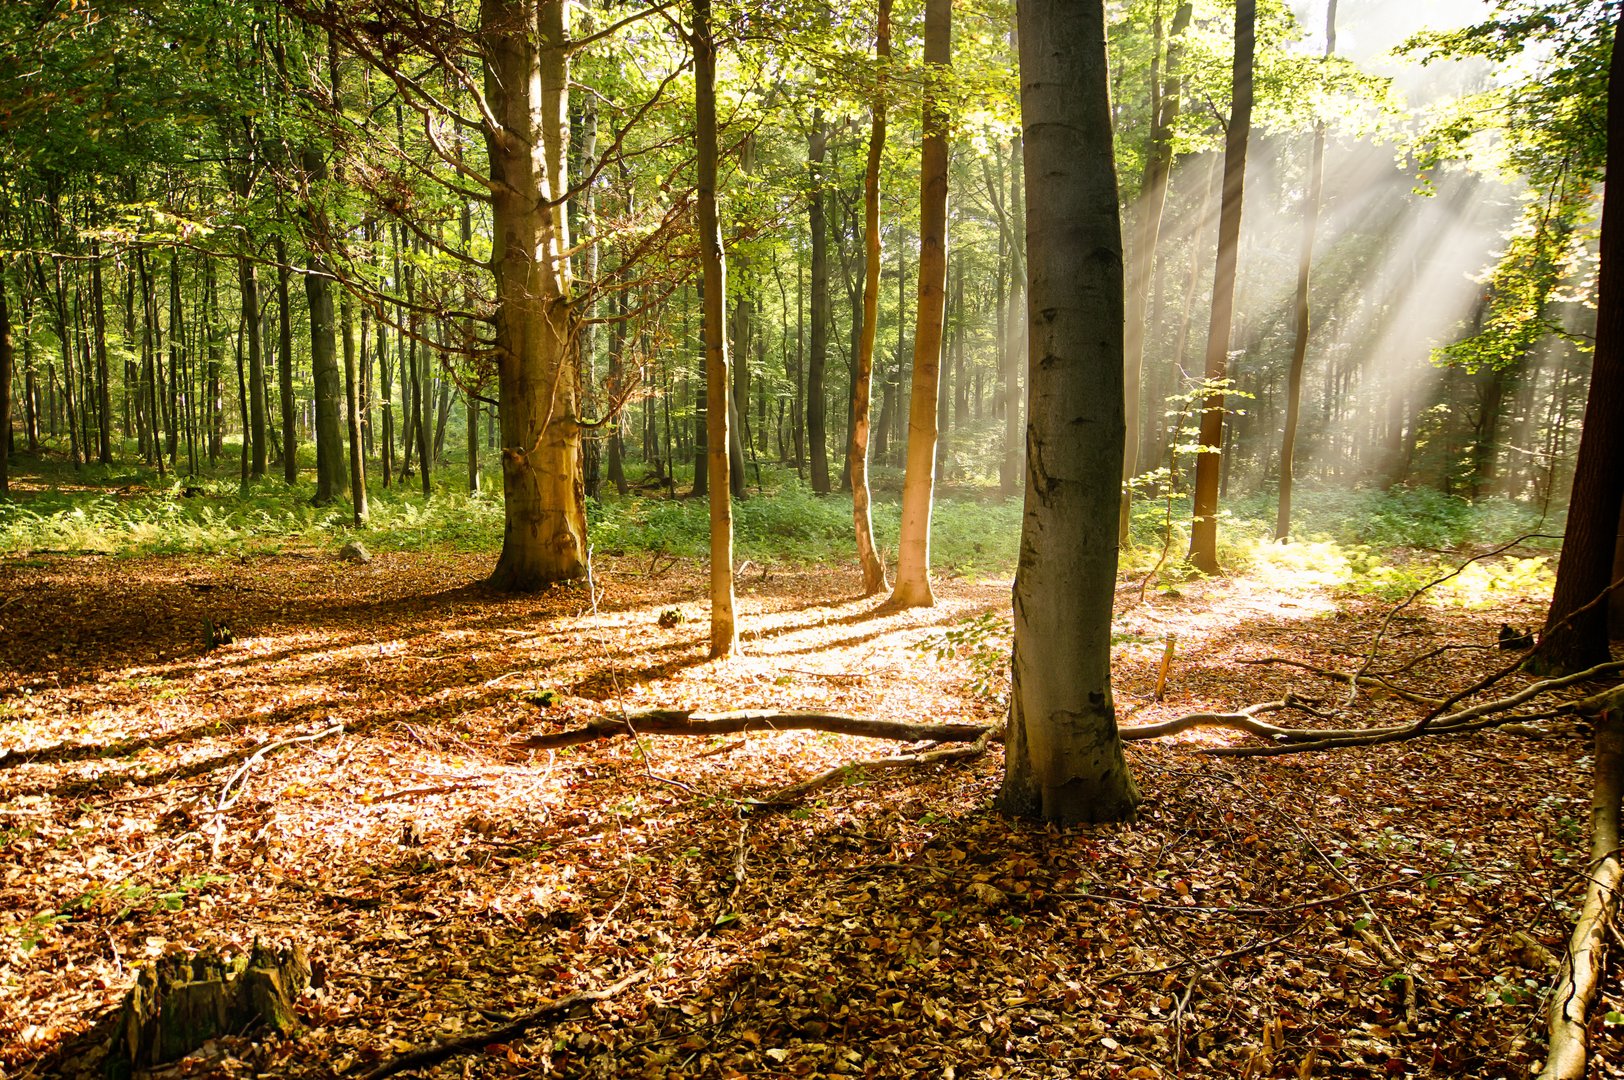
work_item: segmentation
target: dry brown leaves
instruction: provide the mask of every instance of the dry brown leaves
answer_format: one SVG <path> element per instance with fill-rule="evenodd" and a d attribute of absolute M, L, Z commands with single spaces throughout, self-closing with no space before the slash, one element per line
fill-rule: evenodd
<path fill-rule="evenodd" d="M 1061 833 L 1004 822 L 989 811 L 1002 766 L 997 751 L 969 767 L 877 775 L 786 813 L 748 813 L 737 802 L 877 748 L 854 739 L 798 732 L 700 741 L 650 737 L 533 756 L 507 746 L 513 734 L 641 707 L 817 709 L 905 719 L 997 719 L 998 705 L 968 694 L 969 664 L 928 658 L 913 647 L 927 634 L 1008 604 L 1008 582 L 944 581 L 937 610 L 881 615 L 848 570 L 749 571 L 740 593 L 746 656 L 723 665 L 706 662 L 702 568 L 683 563 L 650 579 L 642 559 L 600 563 L 598 615 L 581 585 L 514 600 L 485 593 L 477 560 L 388 554 L 363 567 L 291 554 L 249 561 L 50 559 L 0 567 L 0 1066 L 29 1076 L 118 1002 L 137 965 L 172 943 L 246 946 L 254 935 L 303 940 L 326 969 L 325 985 L 302 1002 L 306 1032 L 295 1042 L 222 1041 L 180 1072 L 305 1077 L 363 1068 L 412 1047 L 481 1030 L 558 995 L 653 964 L 653 978 L 581 1019 L 437 1068 L 438 1075 L 1112 1077 L 1523 1076 L 1540 1055 L 1545 968 L 1515 930 L 1561 954 L 1586 835 L 1587 742 L 1570 727 L 1543 742 L 1497 733 L 1290 758 L 1218 763 L 1190 752 L 1214 733 L 1128 749 L 1147 799 L 1134 825 Z M 1141 721 L 1279 697 L 1288 688 L 1334 700 L 1343 689 L 1306 673 L 1237 663 L 1274 654 L 1344 669 L 1355 665 L 1382 609 L 1309 592 L 1286 597 L 1231 580 L 1134 607 L 1127 588 L 1119 621 L 1119 707 Z M 1399 622 L 1392 655 L 1413 655 L 1446 641 L 1488 643 L 1500 621 L 1536 622 L 1537 609 L 1464 613 L 1423 608 Z M 1488 652 L 1453 652 L 1404 676 L 1424 692 L 1462 683 L 1500 658 Z M 259 747 L 337 723 L 345 734 L 272 752 L 249 771 L 241 798 L 216 814 L 222 784 Z M 1598 1075 L 1617 1075 L 1621 1041 L 1600 1016 L 1624 1000 L 1615 974 L 1598 1017 Z M 1167 700 L 1148 704 L 1166 633 L 1178 640 Z M 1358 715 L 1375 724 L 1409 714 L 1403 701 L 1360 699 Z M 203 620 L 228 623 L 237 642 L 206 651 Z"/>

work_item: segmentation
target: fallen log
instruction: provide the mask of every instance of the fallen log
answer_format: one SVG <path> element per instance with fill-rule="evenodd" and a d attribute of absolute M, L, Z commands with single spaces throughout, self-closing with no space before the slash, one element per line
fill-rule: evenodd
<path fill-rule="evenodd" d="M 1587 1016 L 1597 994 L 1602 971 L 1606 936 L 1619 907 L 1619 891 L 1624 882 L 1624 864 L 1620 850 L 1620 806 L 1624 790 L 1624 710 L 1616 707 L 1624 692 L 1619 688 L 1599 697 L 1615 705 L 1599 714 L 1595 730 L 1594 780 L 1591 844 L 1584 903 L 1569 941 L 1568 958 L 1553 989 L 1549 1015 L 1549 1037 L 1547 1058 L 1538 1080 L 1579 1080 L 1587 1074 Z"/>
<path fill-rule="evenodd" d="M 513 744 L 528 749 L 551 749 L 636 734 L 655 734 L 691 736 L 796 730 L 815 730 L 829 733 L 907 742 L 973 742 L 991 729 L 986 725 L 954 723 L 913 723 L 809 712 L 757 710 L 705 713 L 688 710 L 656 709 L 594 719 L 579 727 L 531 735 Z"/>

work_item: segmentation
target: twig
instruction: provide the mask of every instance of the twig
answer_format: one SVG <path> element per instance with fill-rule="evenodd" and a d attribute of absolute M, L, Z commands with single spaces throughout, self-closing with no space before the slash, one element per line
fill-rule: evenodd
<path fill-rule="evenodd" d="M 374 805 L 418 796 L 450 793 L 465 790 L 487 788 L 491 786 L 488 782 L 479 781 L 471 783 L 427 786 L 405 789 L 372 799 Z"/>
<path fill-rule="evenodd" d="M 577 1013 L 584 1006 L 606 1000 L 647 977 L 649 970 L 642 968 L 599 990 L 576 991 L 557 999 L 500 1027 L 399 1056 L 365 1074 L 360 1080 L 378 1080 L 404 1071 L 424 1068 L 491 1045 L 508 1042 L 545 1021 L 566 1018 Z"/>
<path fill-rule="evenodd" d="M 214 812 L 218 815 L 233 806 L 245 789 L 247 775 L 258 762 L 268 754 L 284 747 L 298 743 L 315 741 L 344 732 L 343 723 L 336 723 L 330 727 L 315 733 L 293 737 L 265 745 L 256 750 L 231 776 L 221 790 Z"/>
<path fill-rule="evenodd" d="M 1215 956 L 1191 958 L 1172 964 L 1154 968 L 1122 971 L 1102 979 L 1097 985 L 1103 986 L 1120 979 L 1162 974 L 1198 965 L 1206 967 L 1276 945 L 1301 932 L 1305 927 L 1301 925 L 1273 938 L 1257 941 L 1250 945 Z"/>

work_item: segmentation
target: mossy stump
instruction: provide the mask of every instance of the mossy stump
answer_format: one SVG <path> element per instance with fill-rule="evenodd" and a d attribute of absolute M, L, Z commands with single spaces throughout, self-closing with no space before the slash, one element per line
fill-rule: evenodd
<path fill-rule="evenodd" d="M 143 968 L 125 1000 L 106 1059 L 105 1076 L 110 1080 L 124 1080 L 137 1070 L 177 1060 L 214 1038 L 262 1027 L 285 1035 L 296 1027 L 294 1000 L 310 984 L 311 969 L 305 949 L 297 945 L 281 951 L 256 942 L 246 957 L 229 958 L 206 949 L 191 955 L 177 949 Z"/>

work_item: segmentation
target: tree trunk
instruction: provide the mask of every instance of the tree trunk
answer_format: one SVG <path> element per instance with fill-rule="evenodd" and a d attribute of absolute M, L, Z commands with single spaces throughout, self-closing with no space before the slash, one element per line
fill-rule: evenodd
<path fill-rule="evenodd" d="M 1123 269 L 1106 61 L 1104 4 L 1099 0 L 1021 0 L 1019 7 L 1022 116 L 1029 210 L 1027 229 L 1029 351 L 1026 498 L 1014 599 L 1014 645 L 1005 777 L 997 803 L 1001 812 L 1063 825 L 1131 817 L 1139 798 L 1118 735 L 1110 678 L 1111 617 L 1117 562 L 1117 484 L 1124 448 Z"/>
<path fill-rule="evenodd" d="M 697 175 L 697 212 L 702 270 L 707 399 L 707 452 L 710 475 L 710 584 L 711 618 L 710 657 L 729 657 L 736 648 L 737 636 L 734 617 L 733 554 L 729 448 L 730 408 L 729 363 L 726 318 L 726 264 L 717 211 L 717 144 L 715 87 L 716 55 L 710 22 L 710 0 L 692 0 L 692 42 L 694 55 Z"/>
<path fill-rule="evenodd" d="M 1604 185 L 1596 330 L 1591 379 L 1559 567 L 1541 649 L 1534 665 L 1542 672 L 1580 671 L 1610 659 L 1607 600 L 1592 603 L 1613 583 L 1612 573 L 1624 494 L 1624 364 L 1624 182 Z M 1616 150 L 1624 150 L 1624 71 L 1615 64 L 1609 74 L 1607 133 L 1609 166 Z M 1614 27 L 1624 26 L 1623 11 Z"/>
<path fill-rule="evenodd" d="M 1147 313 L 1172 163 L 1171 136 L 1180 111 L 1182 91 L 1181 66 L 1184 34 L 1192 18 L 1193 4 L 1186 0 L 1177 7 L 1168 34 L 1163 72 L 1159 81 L 1154 58 L 1151 73 L 1154 108 L 1153 126 L 1142 175 L 1135 242 L 1132 246 L 1125 300 L 1125 411 L 1126 437 L 1118 541 L 1125 546 L 1129 541 L 1132 498 L 1131 482 L 1139 471 L 1138 452 L 1143 424 L 1140 417 L 1144 347 L 1148 326 Z M 1156 15 L 1156 31 L 1160 37 L 1160 10 Z"/>
<path fill-rule="evenodd" d="M 103 465 L 112 463 L 110 373 L 107 347 L 106 320 L 101 256 L 98 242 L 91 241 L 91 276 L 95 353 L 98 387 L 98 424 L 97 431 L 98 459 Z"/>
<path fill-rule="evenodd" d="M 824 164 L 829 133 L 821 108 L 815 108 L 809 142 L 810 189 L 808 202 L 811 255 L 810 278 L 810 323 L 805 404 L 807 437 L 809 442 L 811 487 L 817 495 L 831 492 L 827 448 L 825 382 L 829 317 L 827 231 L 825 208 Z"/>
<path fill-rule="evenodd" d="M 12 427 L 11 394 L 14 360 L 13 344 L 7 294 L 7 287 L 4 263 L 0 263 L 0 498 L 9 498 L 9 461 Z"/>
<path fill-rule="evenodd" d="M 884 561 L 879 557 L 873 534 L 868 476 L 871 387 L 877 330 L 879 292 L 881 285 L 882 256 L 880 226 L 880 174 L 887 124 L 884 76 L 891 52 L 890 29 L 891 0 L 879 0 L 875 52 L 878 63 L 875 90 L 871 106 L 872 117 L 864 180 L 864 237 L 865 251 L 862 322 L 853 389 L 853 419 L 849 454 L 853 503 L 853 516 L 858 559 L 863 572 L 865 595 L 876 595 L 889 587 Z"/>
<path fill-rule="evenodd" d="M 1299 254 L 1293 351 L 1288 369 L 1286 411 L 1282 442 L 1277 516 L 1274 535 L 1276 540 L 1285 540 L 1289 537 L 1294 471 L 1296 437 L 1300 414 L 1302 381 L 1311 327 L 1310 296 L 1310 277 L 1323 188 L 1325 140 L 1325 124 L 1316 123 L 1310 161 L 1309 184 L 1304 207 L 1303 230 Z M 1326 23 L 1326 58 L 1334 55 L 1336 43 L 1336 16 L 1338 0 L 1328 0 Z"/>
<path fill-rule="evenodd" d="M 365 477 L 365 467 L 361 434 L 361 418 L 358 370 L 355 336 L 349 299 L 346 293 L 340 305 L 347 420 L 349 443 L 348 477 L 353 507 L 353 522 L 356 528 L 363 527 L 369 514 Z"/>
<path fill-rule="evenodd" d="M 1189 562 L 1203 573 L 1217 573 L 1217 522 L 1225 400 L 1222 385 L 1228 376 L 1228 356 L 1234 310 L 1234 299 L 1246 158 L 1252 112 L 1256 0 L 1237 0 L 1233 84 L 1233 106 L 1226 132 L 1222 200 L 1220 210 L 1219 235 L 1205 366 L 1206 391 L 1200 423 Z"/>
<path fill-rule="evenodd" d="M 1011 141 L 1011 165 L 1010 230 L 1013 241 L 1009 253 L 1011 279 L 1004 322 L 1004 336 L 1000 344 L 1005 394 L 1003 415 L 1004 431 L 1001 479 L 1008 478 L 1001 486 L 1005 495 L 1013 494 L 1023 475 L 1024 440 L 1022 434 L 1022 414 L 1023 398 L 1020 385 L 1020 373 L 1027 354 L 1028 343 L 1027 336 L 1025 270 L 1023 247 L 1018 239 L 1022 234 L 1025 215 L 1022 207 L 1023 147 L 1021 138 L 1017 137 Z"/>
<path fill-rule="evenodd" d="M 247 425 L 244 437 L 250 449 L 250 476 L 255 478 L 265 476 L 267 461 L 267 436 L 264 362 L 259 329 L 259 305 L 256 270 L 253 263 L 245 254 L 239 257 L 239 282 L 242 316 L 247 347 Z"/>
<path fill-rule="evenodd" d="M 503 548 L 490 582 L 502 591 L 529 591 L 585 572 L 586 520 L 576 396 L 576 352 L 571 346 L 576 318 L 571 307 L 567 224 L 563 210 L 568 123 L 567 0 L 482 0 L 481 15 L 486 95 L 497 126 L 486 131 L 492 184 L 493 264 L 497 289 L 495 341 L 499 375 L 499 412 L 505 515 Z"/>
<path fill-rule="evenodd" d="M 308 243 L 308 266 L 304 281 L 310 324 L 311 365 L 314 388 L 317 470 L 314 503 L 322 506 L 349 493 L 348 465 L 344 457 L 343 418 L 344 389 L 338 360 L 332 288 L 329 268 L 320 246 L 325 245 L 328 231 L 325 214 L 313 208 L 307 211 Z M 303 169 L 310 184 L 320 186 L 327 180 L 327 166 L 321 151 L 307 146 L 302 155 Z M 291 403 L 283 401 L 284 424 L 292 414 Z M 290 431 L 284 434 L 285 445 L 291 448 L 295 440 Z"/>
<path fill-rule="evenodd" d="M 945 311 L 948 165 L 947 124 L 942 80 L 950 64 L 951 0 L 926 0 L 924 51 L 927 76 L 924 98 L 920 193 L 920 258 L 909 413 L 907 460 L 904 485 L 897 579 L 890 602 L 902 608 L 934 605 L 930 579 L 930 532 L 937 432 L 938 382 Z"/>
<path fill-rule="evenodd" d="M 277 268 L 276 290 L 278 307 L 278 346 L 277 369 L 282 429 L 282 461 L 284 482 L 292 487 L 298 480 L 298 464 L 297 399 L 294 389 L 294 370 L 290 287 L 291 271 L 285 239 L 278 235 L 275 241 Z M 312 305 L 312 325 L 315 320 L 315 309 Z"/>
<path fill-rule="evenodd" d="M 618 403 L 623 399 L 625 378 L 623 357 L 627 335 L 627 320 L 629 316 L 629 290 L 622 288 L 617 295 L 617 315 L 610 334 L 607 381 L 608 395 L 612 403 L 616 403 L 617 415 L 611 421 L 606 469 L 608 479 L 622 498 L 630 492 L 624 469 L 624 445 Z M 645 419 L 653 415 L 645 410 Z"/>

